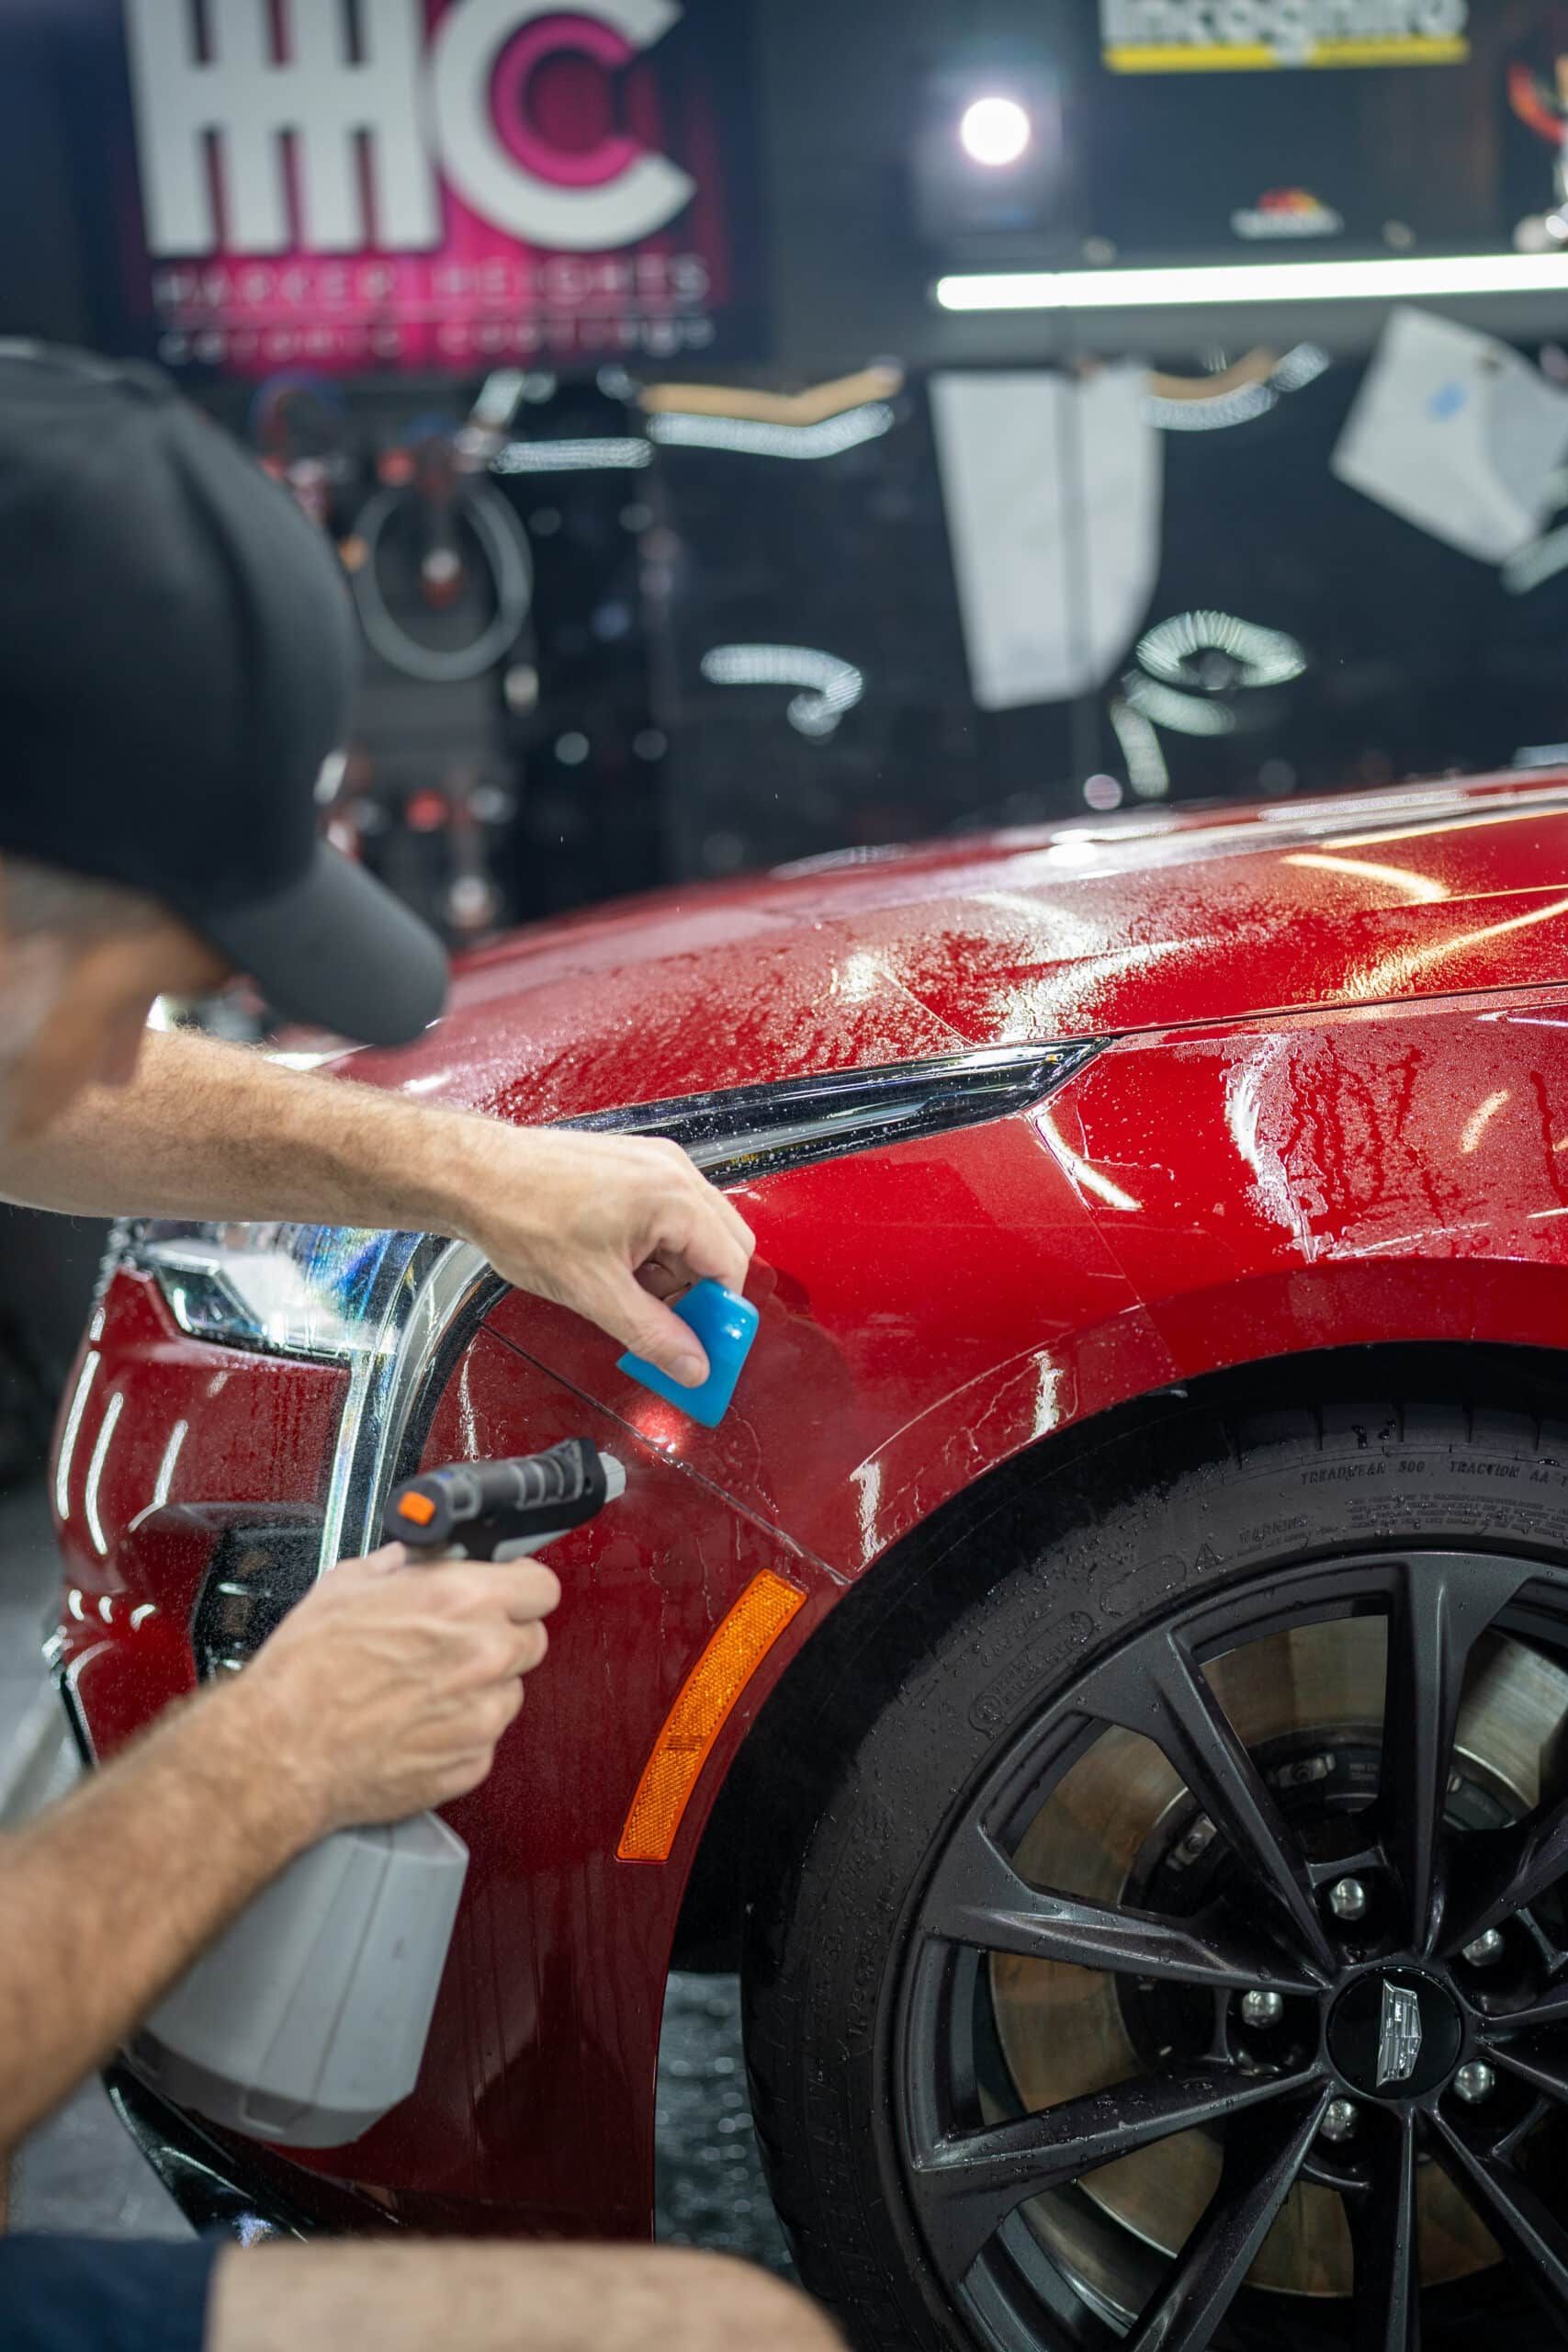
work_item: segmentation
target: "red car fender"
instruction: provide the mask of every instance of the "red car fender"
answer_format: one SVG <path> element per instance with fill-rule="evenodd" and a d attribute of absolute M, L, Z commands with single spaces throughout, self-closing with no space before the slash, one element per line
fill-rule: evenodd
<path fill-rule="evenodd" d="M 377 2189 L 395 2213 L 426 2226 L 638 2234 L 649 2227 L 659 2019 L 681 1900 L 712 1804 L 767 1695 L 853 1583 L 931 1511 L 1015 1454 L 1152 1390 L 1317 1349 L 1450 1339 L 1554 1348 L 1568 1322 L 1568 1087 L 1559 1079 L 1568 991 L 1521 991 L 1123 1037 L 1034 1113 L 798 1170 L 738 1195 L 760 1236 L 751 1290 L 763 1321 L 733 1407 L 717 1430 L 703 1430 L 618 1374 L 611 1343 L 560 1310 L 510 1295 L 469 1347 L 435 1414 L 423 1459 L 518 1451 L 585 1432 L 628 1462 L 626 1502 L 551 1550 L 565 1587 L 551 1651 L 487 1786 L 451 1813 L 474 1854 L 470 1883 L 422 2079 L 412 2099 L 352 2150 L 307 2161 Z M 736 1702 L 702 1769 L 668 1864 L 622 1863 L 615 1849 L 651 1747 L 712 1630 L 762 1568 L 807 1595 Z M 111 1532 L 108 1560 L 81 1540 L 79 1497 L 66 1531 L 84 1573 L 135 1597 L 138 1582 L 111 1452 L 97 1508 Z M 145 1359 L 147 1285 L 121 1279 L 112 1298 L 103 1377 L 78 1434 L 76 1482 L 124 1355 L 118 1336 L 128 1315 Z M 1529 1511 L 1528 1492 L 1477 1498 L 1490 1525 Z M 322 1374 L 308 1385 L 312 1432 L 328 1404 Z M 81 1650 L 121 1637 L 115 1627 L 80 1626 Z M 244 1471 L 269 1492 L 260 1454 Z"/>
<path fill-rule="evenodd" d="M 497 2198 L 545 2226 L 645 2227 L 650 2178 L 652 2088 L 664 1979 L 689 1868 L 714 1801 L 768 1691 L 820 1631 L 844 1589 L 920 1519 L 1011 1455 L 1150 1389 L 1311 1350 L 1438 1338 L 1555 1345 L 1568 1302 L 1568 1172 L 1556 1151 L 1553 1001 L 1529 996 L 1123 1041 L 1030 1117 L 799 1172 L 744 1196 L 758 1230 L 761 1333 L 727 1422 L 706 1432 L 623 1381 L 604 1341 L 556 1310 L 509 1297 L 467 1363 L 427 1452 L 547 1442 L 585 1422 L 633 1466 L 626 1506 L 558 1551 L 567 1586 L 551 1661 L 490 1788 L 453 1815 L 476 1849 L 478 1878 L 420 2094 L 354 2154 L 355 2177 L 382 2180 L 417 2217 L 427 2188 Z M 615 1839 L 649 1747 L 711 1629 L 762 1566 L 800 1585 L 808 1600 L 771 1648 L 711 1750 L 666 1866 L 617 1863 Z M 1480 1510 L 1528 1513 L 1529 1497 L 1487 1495 Z"/>
<path fill-rule="evenodd" d="M 1032 1114 L 818 1167 L 735 1195 L 760 1236 L 750 1291 L 762 1314 L 759 1338 L 726 1422 L 705 1432 L 618 1374 L 604 1342 L 572 1318 L 513 1294 L 489 1327 L 837 1577 L 851 1581 L 951 1496 L 1025 1447 L 1159 1387 L 1309 1351 L 1379 1342 L 1480 1341 L 1556 1348 L 1568 1324 L 1568 993 L 1523 992 L 1121 1039 Z"/>

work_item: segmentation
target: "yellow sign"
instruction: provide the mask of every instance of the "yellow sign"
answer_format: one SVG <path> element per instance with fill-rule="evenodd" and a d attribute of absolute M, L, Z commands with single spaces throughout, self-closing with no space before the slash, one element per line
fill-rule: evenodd
<path fill-rule="evenodd" d="M 1468 0 L 1100 0 L 1102 47 L 1106 66 L 1124 74 L 1152 74 L 1450 64 L 1468 58 Z"/>

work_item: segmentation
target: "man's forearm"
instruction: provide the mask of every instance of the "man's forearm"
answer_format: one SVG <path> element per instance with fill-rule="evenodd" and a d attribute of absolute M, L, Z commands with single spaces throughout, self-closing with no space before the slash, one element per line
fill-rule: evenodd
<path fill-rule="evenodd" d="M 0 2158 L 132 2030 L 206 1944 L 320 1830 L 308 1802 L 256 1747 L 235 1687 L 224 1686 L 165 1715 L 134 1748 L 19 1832 L 0 1840 Z"/>
<path fill-rule="evenodd" d="M 488 1124 L 467 1114 L 412 1104 L 395 1094 L 290 1070 L 251 1050 L 175 1032 L 148 1036 L 136 1078 L 126 1089 L 94 1088 L 34 1139 L 0 1143 L 0 1197 L 80 1215 L 159 1215 L 199 1219 L 285 1220 L 455 1231 L 464 1161 L 486 1135 Z"/>
<path fill-rule="evenodd" d="M 742 1217 L 674 1143 L 548 1127 L 524 1128 L 467 1111 L 415 1102 L 380 1088 L 289 1070 L 254 1052 L 196 1037 L 158 1033 L 148 1039 L 133 1080 L 119 1089 L 95 1088 L 27 1140 L 0 1142 L 0 1198 L 83 1214 L 162 1216 L 203 1221 L 294 1222 L 436 1233 L 477 1247 L 509 1284 L 567 1307 L 687 1385 L 704 1378 L 707 1362 L 692 1332 L 662 1301 L 704 1277 L 743 1286 L 754 1239 Z"/>

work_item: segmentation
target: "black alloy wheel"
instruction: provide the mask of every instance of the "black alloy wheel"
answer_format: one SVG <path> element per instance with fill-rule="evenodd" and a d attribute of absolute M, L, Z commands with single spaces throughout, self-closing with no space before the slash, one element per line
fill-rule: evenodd
<path fill-rule="evenodd" d="M 1416 1551 L 1314 1565 L 1193 1608 L 1146 1631 L 1076 1684 L 965 1804 L 918 1905 L 900 2030 L 900 2140 L 919 2229 L 948 2292 L 1007 2341 L 1026 2307 L 1041 2237 L 1021 2210 L 1145 2149 L 1203 2127 L 1219 2136 L 1218 2184 L 1156 2292 L 1135 2315 L 1121 2306 L 1135 2352 L 1199 2352 L 1234 2308 L 1288 2198 L 1303 2183 L 1337 2192 L 1349 2234 L 1359 2343 L 1390 2352 L 1411 2343 L 1418 2296 L 1418 2186 L 1423 2160 L 1435 2157 L 1550 2321 L 1568 2323 L 1568 2237 L 1529 2161 L 1533 2134 L 1556 2121 L 1568 2097 L 1568 1954 L 1553 1889 L 1568 1862 L 1568 1799 L 1519 1820 L 1454 1769 L 1455 1736 L 1469 1662 L 1482 1635 L 1514 1625 L 1568 1647 L 1568 1577 L 1524 1558 Z M 973 2015 L 976 1975 L 992 1954 L 1112 1975 L 1140 2072 L 1036 2110 L 988 2120 Z M 1388 1664 L 1381 1739 L 1371 1770 L 1353 1736 L 1269 1764 L 1247 1752 L 1203 1666 L 1304 1627 L 1382 1620 Z M 1149 1739 L 1179 1775 L 1188 1799 L 1166 1823 L 1164 1855 L 1145 1857 L 1143 1901 L 1102 1904 L 1037 1883 L 1012 1858 L 1058 1786 L 1111 1726 Z"/>
<path fill-rule="evenodd" d="M 758 1846 L 746 1985 L 752 2097 L 777 2199 L 807 2284 L 836 2310 L 859 2352 L 1461 2352 L 1504 2329 L 1515 2352 L 1568 2344 L 1568 1428 L 1501 1412 L 1385 1404 L 1185 1424 L 1160 1445 L 1111 1446 L 1060 1478 L 1021 1482 L 940 1539 L 839 1661 L 836 1683 L 788 1694 L 794 1781 Z"/>

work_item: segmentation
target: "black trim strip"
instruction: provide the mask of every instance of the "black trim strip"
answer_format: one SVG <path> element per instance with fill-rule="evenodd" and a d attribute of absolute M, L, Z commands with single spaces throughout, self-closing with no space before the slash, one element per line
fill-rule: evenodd
<path fill-rule="evenodd" d="M 42 1646 L 43 1659 L 65 1713 L 68 1727 L 79 1759 L 85 1769 L 96 1769 L 96 1758 L 91 1736 L 71 1670 L 63 1663 L 64 1638 L 59 1631 L 50 1635 Z"/>
<path fill-rule="evenodd" d="M 186 2114 L 172 2107 L 123 2064 L 110 2064 L 102 2080 L 117 2116 L 187 2222 L 197 2233 L 222 2228 L 244 2245 L 262 2239 L 309 2239 L 320 2234 L 372 2234 L 397 2229 L 396 2217 L 367 2199 L 316 2175 L 298 2172 L 261 2147 L 246 2144 L 243 2154 Z"/>
<path fill-rule="evenodd" d="M 1103 1048 L 1104 1039 L 1066 1044 L 979 1049 L 643 1103 L 560 1123 L 578 1131 L 661 1136 L 680 1143 L 703 1170 L 718 1182 L 748 1181 L 810 1163 L 994 1120 L 1032 1106 L 1056 1090 Z"/>

